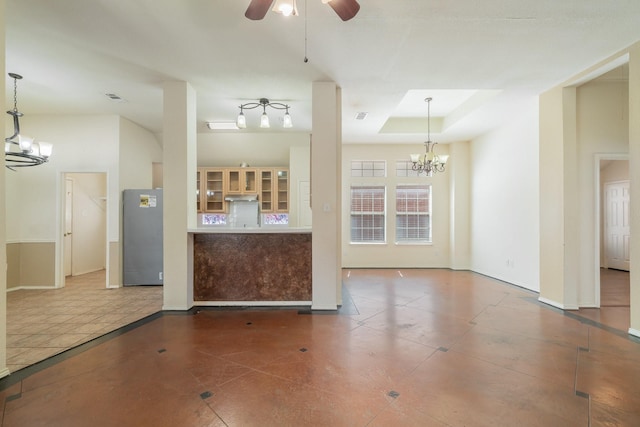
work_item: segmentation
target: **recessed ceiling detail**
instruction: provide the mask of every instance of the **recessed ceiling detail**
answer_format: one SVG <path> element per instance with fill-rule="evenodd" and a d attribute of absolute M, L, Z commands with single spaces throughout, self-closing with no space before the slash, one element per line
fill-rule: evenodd
<path fill-rule="evenodd" d="M 497 90 L 409 90 L 397 106 L 393 114 L 389 117 L 378 133 L 394 133 L 398 134 L 425 133 L 428 125 L 427 114 L 424 100 L 429 97 L 434 99 L 432 111 L 431 126 L 431 131 L 436 134 L 441 133 L 462 120 L 484 105 L 501 92 Z"/>

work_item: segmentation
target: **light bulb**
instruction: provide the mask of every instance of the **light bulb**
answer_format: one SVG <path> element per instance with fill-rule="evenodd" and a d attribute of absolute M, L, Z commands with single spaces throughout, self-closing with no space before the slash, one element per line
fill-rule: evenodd
<path fill-rule="evenodd" d="M 292 126 L 292 120 L 290 115 L 287 110 L 284 116 L 283 121 L 283 127 L 286 128 L 291 128 Z"/>
<path fill-rule="evenodd" d="M 18 141 L 21 152 L 22 151 L 25 153 L 29 153 L 31 150 L 33 142 L 33 138 L 27 137 L 29 136 L 18 135 Z"/>
<path fill-rule="evenodd" d="M 46 158 L 50 157 L 52 153 L 52 144 L 51 144 L 47 142 L 39 142 L 40 155 Z"/>
<path fill-rule="evenodd" d="M 237 118 L 236 124 L 238 128 L 243 129 L 247 128 L 246 127 L 246 118 L 242 111 L 241 111 Z"/>
<path fill-rule="evenodd" d="M 266 112 L 263 112 L 262 116 L 261 114 L 260 127 L 263 128 L 269 128 L 270 126 L 268 115 L 267 116 Z"/>

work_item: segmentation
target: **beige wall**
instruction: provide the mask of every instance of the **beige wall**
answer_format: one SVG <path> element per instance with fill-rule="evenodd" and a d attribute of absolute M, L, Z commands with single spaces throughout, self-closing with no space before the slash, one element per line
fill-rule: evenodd
<path fill-rule="evenodd" d="M 633 203 L 640 201 L 640 41 L 629 49 L 629 118 L 629 155 L 630 189 L 633 210 Z M 632 230 L 640 230 L 640 214 L 631 215 L 631 224 L 632 236 L 631 240 L 630 305 L 631 318 L 629 332 L 640 338 L 640 234 Z"/>
<path fill-rule="evenodd" d="M 7 244 L 7 259 L 8 263 L 7 278 L 7 289 L 24 287 L 41 288 L 53 288 L 55 283 L 55 242 L 22 242 Z"/>
<path fill-rule="evenodd" d="M 544 190 L 539 193 L 540 229 L 540 300 L 560 308 L 564 306 L 564 199 L 564 117 L 565 91 L 560 87 L 550 90 L 540 95 L 539 106 L 539 159 L 545 159 L 544 167 L 540 164 L 539 188 Z"/>
<path fill-rule="evenodd" d="M 7 342 L 6 337 L 6 291 L 7 285 L 6 281 L 7 277 L 6 266 L 6 227 L 5 200 L 6 192 L 0 189 L 0 223 L 5 225 L 0 228 L 0 378 L 10 374 L 6 366 L 6 346 Z M 5 25 L 4 20 L 5 0 L 0 0 L 0 46 L 5 46 Z M 6 172 L 4 158 L 0 162 L 0 167 L 5 173 L 0 173 L 0 188 L 5 190 L 5 178 Z M 0 74 L 5 77 L 5 48 L 0 55 Z M 5 86 L 0 84 L 0 99 L 5 99 Z M 5 127 L 5 122 L 0 121 L 0 133 L 6 136 Z"/>
<path fill-rule="evenodd" d="M 343 239 L 342 240 L 343 266 L 347 268 L 379 268 L 388 267 L 411 268 L 447 268 L 451 265 L 449 261 L 450 241 L 450 181 L 448 172 L 437 173 L 432 177 L 396 177 L 396 160 L 408 160 L 410 154 L 424 151 L 424 145 L 419 143 L 410 145 L 406 144 L 344 144 L 342 150 L 342 201 L 343 209 L 341 214 Z M 423 245 L 407 244 L 395 244 L 395 187 L 400 184 L 421 184 L 423 183 L 432 184 L 432 244 Z M 351 185 L 385 185 L 387 194 L 386 219 L 386 244 L 350 244 L 350 189 Z M 386 160 L 387 176 L 383 178 L 361 178 L 351 177 L 351 162 L 359 160 Z M 449 154 L 449 145 L 438 145 L 435 150 L 439 154 Z M 456 161 L 451 157 L 449 160 L 452 164 Z"/>
<path fill-rule="evenodd" d="M 254 167 L 276 167 L 289 165 L 290 151 L 291 147 L 309 147 L 309 134 L 301 132 L 259 132 L 251 133 L 240 131 L 235 133 L 223 132 L 199 133 L 197 139 L 197 163 L 199 167 L 220 167 L 239 166 L 241 162 L 245 162 Z"/>

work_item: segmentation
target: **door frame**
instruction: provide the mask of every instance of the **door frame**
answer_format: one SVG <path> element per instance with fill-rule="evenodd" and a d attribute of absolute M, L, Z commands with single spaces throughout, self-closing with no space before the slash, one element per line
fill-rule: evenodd
<path fill-rule="evenodd" d="M 110 252 L 109 250 L 110 242 L 109 238 L 111 217 L 109 209 L 110 207 L 110 178 L 108 170 L 66 170 L 58 172 L 57 187 L 57 210 L 56 233 L 55 256 L 55 288 L 61 288 L 65 286 L 64 252 L 65 208 L 66 210 L 66 182 L 67 174 L 78 173 L 85 173 L 104 174 L 106 181 L 106 199 L 105 201 L 106 211 L 105 242 L 106 242 L 105 255 L 105 288 L 109 288 L 110 278 Z"/>
<path fill-rule="evenodd" d="M 594 157 L 594 182 L 595 204 L 594 208 L 595 212 L 595 237 L 594 264 L 595 308 L 601 308 L 601 283 L 600 279 L 601 257 L 601 252 L 600 248 L 602 244 L 601 210 L 601 204 L 604 199 L 600 182 L 601 178 L 600 171 L 600 166 L 601 160 L 624 160 L 629 161 L 629 154 L 623 153 L 597 153 Z"/>

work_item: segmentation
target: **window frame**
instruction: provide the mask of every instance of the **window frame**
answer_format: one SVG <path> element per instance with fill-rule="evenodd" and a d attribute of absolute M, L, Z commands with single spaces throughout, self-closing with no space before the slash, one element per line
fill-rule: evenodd
<path fill-rule="evenodd" d="M 433 229 L 432 225 L 433 217 L 432 213 L 433 191 L 433 187 L 431 183 L 417 184 L 397 184 L 395 188 L 395 244 L 400 245 L 433 245 Z M 407 198 L 401 199 L 397 198 L 403 189 L 427 189 L 427 197 L 426 202 L 427 208 L 427 212 L 415 211 L 399 211 L 398 206 L 401 200 L 407 200 Z M 407 225 L 408 221 L 412 217 L 417 217 L 417 227 L 418 233 L 423 229 L 427 230 L 428 236 L 415 238 L 400 238 L 401 235 L 409 235 L 408 229 L 412 228 Z M 399 221 L 402 217 L 407 219 L 404 226 L 405 232 L 400 232 Z M 420 216 L 426 216 L 426 226 L 420 226 Z M 420 207 L 419 199 L 416 199 L 415 207 L 418 208 Z"/>
<path fill-rule="evenodd" d="M 352 184 L 350 187 L 349 209 L 349 243 L 356 245 L 378 245 L 387 243 L 387 185 L 379 184 L 363 185 L 365 184 L 356 185 Z M 354 211 L 354 191 L 359 189 L 374 189 L 378 191 L 382 191 L 381 197 L 372 197 L 372 207 L 375 207 L 375 200 L 382 200 L 382 211 L 377 211 L 373 210 L 369 211 Z M 368 240 L 364 239 L 360 240 L 354 240 L 354 217 L 358 217 L 362 219 L 366 217 L 370 217 L 372 226 L 367 227 L 361 226 L 357 228 L 362 236 L 364 230 L 369 230 L 370 233 L 375 233 L 375 229 L 382 229 L 382 234 L 381 238 Z M 375 218 L 377 218 L 377 223 Z"/>

